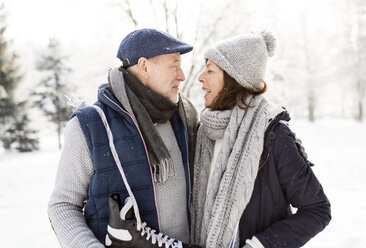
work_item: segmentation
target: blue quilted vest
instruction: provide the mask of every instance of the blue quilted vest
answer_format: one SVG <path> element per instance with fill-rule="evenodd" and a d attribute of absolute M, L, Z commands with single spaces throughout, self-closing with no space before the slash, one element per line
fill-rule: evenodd
<path fill-rule="evenodd" d="M 126 112 L 108 90 L 106 85 L 102 85 L 99 89 L 98 96 L 98 100 L 95 104 L 103 110 L 113 134 L 114 142 L 121 163 L 129 184 L 137 201 L 139 207 L 141 218 L 152 228 L 159 231 L 159 224 L 157 207 L 155 198 L 154 183 L 152 177 L 152 172 L 147 157 L 147 152 L 141 135 L 131 116 Z M 99 115 L 93 107 L 85 107 L 75 112 L 72 116 L 77 116 L 91 154 L 95 172 L 88 189 L 88 198 L 85 205 L 84 212 L 87 223 L 97 238 L 104 244 L 106 235 L 109 215 L 108 202 L 108 198 L 111 193 L 118 192 L 123 200 L 128 196 L 128 194 L 117 166 L 116 165 L 109 146 L 107 134 L 105 128 Z M 189 204 L 190 187 L 187 145 L 185 138 L 184 126 L 181 120 L 175 117 L 171 123 L 181 150 L 186 173 L 187 191 L 187 204 Z"/>

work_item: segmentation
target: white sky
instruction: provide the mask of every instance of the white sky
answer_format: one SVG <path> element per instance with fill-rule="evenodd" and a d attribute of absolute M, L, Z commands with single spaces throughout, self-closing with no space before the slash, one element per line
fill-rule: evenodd
<path fill-rule="evenodd" d="M 86 41 L 91 37 L 97 35 L 98 30 L 105 28 L 111 25 L 113 16 L 118 16 L 118 11 L 120 11 L 117 7 L 111 8 L 111 0 L 30 0 L 12 0 L 6 2 L 5 6 L 8 13 L 7 21 L 8 25 L 7 35 L 17 43 L 18 39 L 47 42 L 49 37 L 54 37 L 68 41 L 75 39 L 82 41 Z"/>
<path fill-rule="evenodd" d="M 46 42 L 50 37 L 54 37 L 64 41 L 76 40 L 81 41 L 87 41 L 92 37 L 98 36 L 101 32 L 116 28 L 123 28 L 123 21 L 121 18 L 121 8 L 114 4 L 123 2 L 119 0 L 6 0 L 5 7 L 8 12 L 7 22 L 8 26 L 7 35 L 18 43 L 26 40 Z M 315 1 L 317 0 L 276 0 L 277 8 L 268 10 L 275 12 L 280 19 L 288 20 L 287 24 L 290 25 L 302 9 L 309 8 L 312 20 L 317 23 L 327 15 L 327 8 L 329 8 L 329 0 Z M 193 0 L 185 0 L 184 3 L 191 7 Z M 135 0 L 132 3 L 137 5 L 141 4 L 145 1 Z M 259 6 L 259 10 L 263 10 L 272 6 Z M 115 29 L 116 32 L 120 32 L 121 36 L 127 34 Z M 210 1 L 208 5 L 214 5 L 214 1 Z M 256 9 L 254 14 L 262 14 Z M 255 6 L 256 1 L 252 0 L 251 4 Z M 143 23 L 149 25 L 149 19 Z M 0 3 L 5 1 L 0 0 Z"/>

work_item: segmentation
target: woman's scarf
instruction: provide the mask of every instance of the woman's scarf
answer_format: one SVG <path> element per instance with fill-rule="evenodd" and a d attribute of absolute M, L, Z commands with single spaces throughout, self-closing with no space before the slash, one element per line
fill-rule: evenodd
<path fill-rule="evenodd" d="M 231 110 L 221 111 L 212 111 L 206 108 L 201 114 L 201 125 L 198 131 L 194 176 L 194 184 L 192 200 L 193 213 L 192 224 L 192 242 L 207 248 L 227 248 L 231 241 L 235 229 L 251 197 L 258 170 L 260 158 L 263 148 L 264 136 L 267 125 L 268 108 L 269 104 L 266 99 L 261 96 L 254 96 L 249 102 L 250 107 L 242 109 L 237 106 Z M 213 173 L 209 183 L 208 181 L 215 140 L 223 137 L 223 142 L 213 169 Z"/>

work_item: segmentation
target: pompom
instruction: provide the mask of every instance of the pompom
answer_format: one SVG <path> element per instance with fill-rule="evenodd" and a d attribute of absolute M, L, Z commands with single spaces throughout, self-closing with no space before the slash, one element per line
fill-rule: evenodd
<path fill-rule="evenodd" d="M 276 47 L 276 40 L 272 33 L 268 31 L 262 31 L 261 33 L 265 42 L 267 47 L 268 54 L 271 58 L 274 54 L 274 51 Z"/>

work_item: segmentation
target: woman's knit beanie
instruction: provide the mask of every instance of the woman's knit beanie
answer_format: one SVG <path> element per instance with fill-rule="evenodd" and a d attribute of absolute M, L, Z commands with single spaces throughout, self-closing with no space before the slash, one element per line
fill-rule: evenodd
<path fill-rule="evenodd" d="M 273 35 L 267 31 L 260 32 L 262 33 L 237 36 L 220 42 L 216 45 L 210 48 L 205 52 L 204 57 L 211 60 L 225 71 L 241 85 L 245 88 L 256 92 L 262 90 L 264 86 L 263 81 L 268 57 L 273 56 L 276 45 L 276 41 Z"/>

